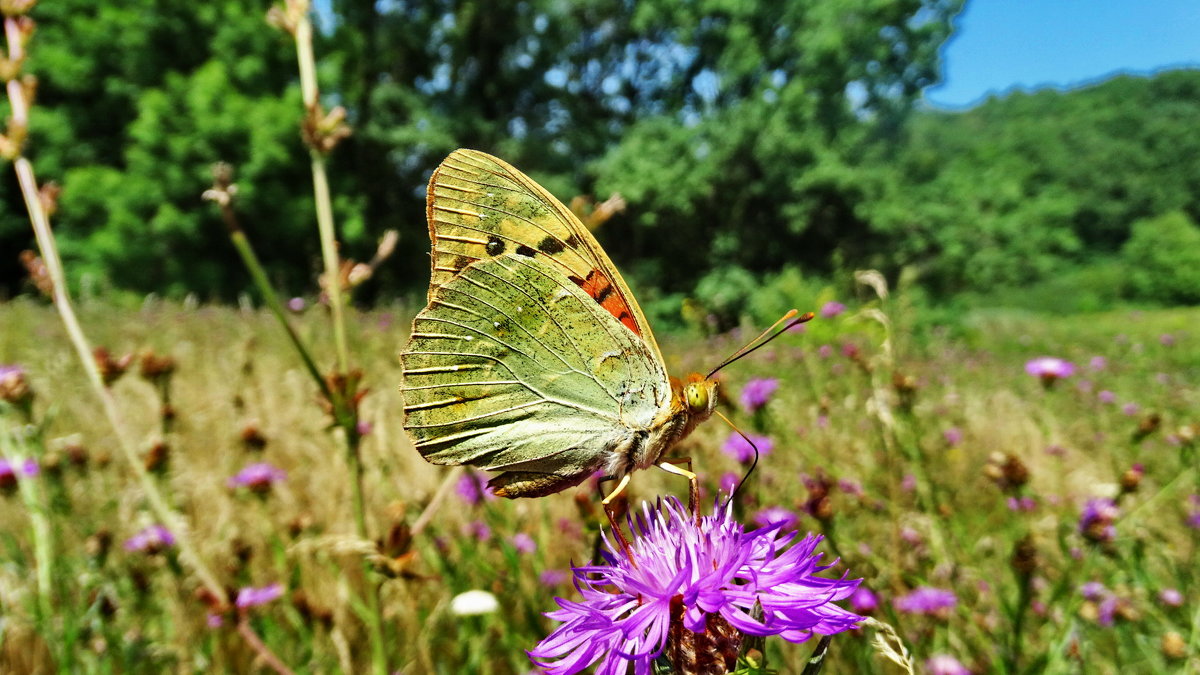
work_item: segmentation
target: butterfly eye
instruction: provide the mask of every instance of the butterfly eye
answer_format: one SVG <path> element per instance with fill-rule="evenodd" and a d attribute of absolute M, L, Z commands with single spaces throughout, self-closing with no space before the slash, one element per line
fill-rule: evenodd
<path fill-rule="evenodd" d="M 685 389 L 685 395 L 688 407 L 691 411 L 696 412 L 702 411 L 708 409 L 708 392 L 706 388 L 693 384 L 689 384 Z"/>

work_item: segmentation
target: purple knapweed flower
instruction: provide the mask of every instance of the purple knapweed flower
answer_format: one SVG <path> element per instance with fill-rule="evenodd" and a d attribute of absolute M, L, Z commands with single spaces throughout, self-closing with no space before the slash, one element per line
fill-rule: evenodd
<path fill-rule="evenodd" d="M 1165 333 L 1159 336 L 1160 343 L 1164 346 L 1171 346 L 1175 344 L 1175 336 L 1169 333 Z"/>
<path fill-rule="evenodd" d="M 1108 590 L 1102 583 L 1095 581 L 1091 581 L 1082 585 L 1079 590 L 1082 597 L 1087 600 L 1097 601 L 1102 599 L 1108 595 Z"/>
<path fill-rule="evenodd" d="M 954 657 L 946 654 L 937 654 L 928 659 L 925 664 L 928 675 L 971 675 L 971 671 L 958 660 Z"/>
<path fill-rule="evenodd" d="M 826 344 L 822 344 L 818 349 L 818 355 L 823 359 L 827 359 L 833 355 L 833 346 Z"/>
<path fill-rule="evenodd" d="M 1025 365 L 1025 371 L 1029 374 L 1039 377 L 1043 385 L 1048 388 L 1060 379 L 1072 376 L 1076 369 L 1074 363 L 1053 357 L 1040 357 L 1028 361 Z"/>
<path fill-rule="evenodd" d="M 901 612 L 916 614 L 927 614 L 932 615 L 941 613 L 956 606 L 957 599 L 953 591 L 925 586 L 921 586 L 902 596 L 895 598 L 893 604 L 896 609 Z"/>
<path fill-rule="evenodd" d="M 0 458 L 0 489 L 11 490 L 15 489 L 18 478 L 37 476 L 40 472 L 40 467 L 34 458 L 15 458 L 11 460 Z"/>
<path fill-rule="evenodd" d="M 740 395 L 740 401 L 742 406 L 747 412 L 752 413 L 765 406 L 779 386 L 780 381 L 776 378 L 753 378 L 743 388 Z"/>
<path fill-rule="evenodd" d="M 732 493 L 741 480 L 741 474 L 734 472 L 726 472 L 721 475 L 718 484 L 718 491 L 726 493 Z"/>
<path fill-rule="evenodd" d="M 755 434 L 749 434 L 749 440 L 737 432 L 732 432 L 721 448 L 723 452 L 740 463 L 747 464 L 754 459 L 754 448 L 751 444 L 751 440 L 757 448 L 760 456 L 765 456 L 771 453 L 774 443 L 769 437 Z"/>
<path fill-rule="evenodd" d="M 1113 500 L 1106 498 L 1095 498 L 1087 501 L 1083 509 L 1078 527 L 1081 534 L 1090 541 L 1097 543 L 1104 543 L 1111 542 L 1115 537 L 1115 530 L 1114 521 L 1119 515 L 1119 509 Z"/>
<path fill-rule="evenodd" d="M 359 420 L 356 424 L 356 433 L 360 436 L 367 436 L 373 431 L 373 425 L 371 422 L 364 420 Z"/>
<path fill-rule="evenodd" d="M 962 431 L 957 427 L 951 427 L 943 430 L 943 437 L 947 444 L 952 447 L 956 446 L 962 441 L 963 435 Z"/>
<path fill-rule="evenodd" d="M 487 486 L 488 479 L 486 474 L 468 469 L 463 474 L 459 479 L 456 485 L 456 493 L 467 505 L 476 506 L 486 500 L 495 500 L 496 496 L 491 488 Z"/>
<path fill-rule="evenodd" d="M 1102 356 L 1095 356 L 1090 359 L 1089 364 L 1090 369 L 1097 372 L 1102 371 L 1107 367 L 1107 359 Z"/>
<path fill-rule="evenodd" d="M 1103 390 L 1098 393 L 1097 397 L 1100 402 L 1105 404 L 1109 404 L 1114 403 L 1116 399 L 1116 395 L 1112 391 L 1108 390 Z"/>
<path fill-rule="evenodd" d="M 160 552 L 175 545 L 176 539 L 167 528 L 159 524 L 155 524 L 145 528 L 124 542 L 125 551 L 153 554 Z"/>
<path fill-rule="evenodd" d="M 761 527 L 765 527 L 778 526 L 781 531 L 787 531 L 795 528 L 798 523 L 800 518 L 798 514 L 781 506 L 770 506 L 759 511 L 754 517 L 754 522 Z"/>
<path fill-rule="evenodd" d="M 1122 413 L 1127 416 L 1135 416 L 1138 412 L 1140 408 L 1136 403 L 1129 402 L 1122 406 Z"/>
<path fill-rule="evenodd" d="M 905 492 L 911 492 L 915 490 L 917 485 L 917 477 L 913 474 L 909 473 L 904 475 L 901 482 L 901 489 Z"/>
<path fill-rule="evenodd" d="M 1184 596 L 1179 590 L 1172 588 L 1166 588 L 1161 590 L 1158 596 L 1160 602 L 1165 605 L 1172 607 L 1178 607 L 1183 605 L 1184 601 Z"/>
<path fill-rule="evenodd" d="M 649 675 L 652 663 L 665 649 L 672 634 L 686 629 L 695 633 L 723 632 L 740 640 L 742 635 L 779 635 L 790 642 L 802 642 L 815 635 L 830 635 L 854 628 L 863 618 L 831 603 L 850 597 L 860 581 L 816 576 L 830 567 L 817 564 L 821 556 L 814 551 L 823 537 L 810 535 L 801 539 L 796 533 L 780 536 L 777 525 L 748 531 L 733 519 L 730 502 L 715 507 L 713 514 L 698 521 L 675 498 L 665 498 L 655 509 L 646 504 L 638 518 L 629 520 L 634 537 L 628 555 L 607 538 L 602 564 L 575 568 L 575 584 L 583 598 L 579 602 L 557 599 L 560 609 L 546 615 L 563 623 L 528 653 L 532 661 L 551 675 L 572 675 L 599 661 L 597 675 L 625 674 L 632 663 L 636 675 Z M 750 612 L 761 605 L 764 618 L 756 620 Z"/>
<path fill-rule="evenodd" d="M 537 544 L 529 534 L 521 532 L 514 535 L 508 540 L 518 552 L 527 554 L 535 552 L 537 548 Z"/>
<path fill-rule="evenodd" d="M 307 307 L 307 303 L 305 299 L 301 297 L 293 297 L 287 301 L 287 308 L 291 311 L 297 313 L 302 312 Z"/>
<path fill-rule="evenodd" d="M 566 583 L 570 575 L 567 571 L 558 569 L 546 569 L 539 576 L 539 582 L 544 586 L 551 588 L 560 586 Z"/>
<path fill-rule="evenodd" d="M 860 614 L 868 614 L 876 610 L 879 605 L 879 600 L 877 595 L 869 589 L 864 586 L 859 586 L 850 597 L 850 606 L 853 611 Z"/>
<path fill-rule="evenodd" d="M 286 479 L 287 473 L 283 470 L 269 463 L 260 462 L 248 465 L 227 481 L 228 487 L 233 488 L 244 487 L 252 491 L 261 493 L 269 491 L 273 484 Z"/>
<path fill-rule="evenodd" d="M 245 587 L 240 589 L 237 594 L 235 602 L 236 607 L 243 610 L 253 607 L 262 605 L 280 598 L 283 594 L 283 586 L 279 582 L 262 587 Z"/>
<path fill-rule="evenodd" d="M 835 301 L 829 301 L 824 304 L 820 310 L 820 315 L 824 318 L 833 318 L 838 316 L 846 310 L 846 306 L 842 303 Z"/>
<path fill-rule="evenodd" d="M 479 541 L 484 542 L 490 540 L 492 533 L 491 528 L 484 522 L 480 520 L 475 520 L 463 526 L 464 534 L 472 536 Z"/>

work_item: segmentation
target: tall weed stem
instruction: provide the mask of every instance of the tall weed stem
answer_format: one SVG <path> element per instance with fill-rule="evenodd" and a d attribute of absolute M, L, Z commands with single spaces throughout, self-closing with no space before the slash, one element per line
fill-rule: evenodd
<path fill-rule="evenodd" d="M 209 592 L 222 601 L 227 599 L 224 588 L 201 558 L 190 537 L 184 519 L 170 507 L 140 459 L 111 392 L 104 384 L 90 346 L 74 311 L 69 295 L 61 262 L 32 165 L 22 153 L 21 142 L 26 136 L 29 111 L 29 103 L 25 86 L 15 75 L 6 84 L 12 115 L 5 139 L 41 255 L 52 284 L 53 301 L 95 393 L 99 397 L 106 417 L 116 436 L 121 453 L 137 478 L 152 512 L 175 536 L 183 558 Z M 9 61 L 19 63 L 25 58 L 21 37 L 23 31 L 32 31 L 32 23 L 25 16 L 10 16 L 4 18 Z"/>

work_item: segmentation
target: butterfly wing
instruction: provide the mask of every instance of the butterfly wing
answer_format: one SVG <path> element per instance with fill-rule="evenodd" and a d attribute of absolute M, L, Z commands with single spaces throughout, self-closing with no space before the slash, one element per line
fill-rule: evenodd
<path fill-rule="evenodd" d="M 662 363 L 661 353 L 645 317 L 624 280 L 590 232 L 569 209 L 523 173 L 498 158 L 474 150 L 460 149 L 450 154 L 432 174 L 427 193 L 427 214 L 432 245 L 432 271 L 429 298 L 474 261 L 510 254 L 541 260 L 557 268 L 563 275 L 645 343 L 655 361 Z"/>
<path fill-rule="evenodd" d="M 545 259 L 512 253 L 473 261 L 434 288 L 427 307 L 416 317 L 409 342 L 402 355 L 405 428 L 416 448 L 428 461 L 439 464 L 467 464 L 484 469 L 506 471 L 497 479 L 508 496 L 539 496 L 577 484 L 596 470 L 622 471 L 620 456 L 634 454 L 660 410 L 670 405 L 670 385 L 663 366 L 646 343 L 601 306 L 559 266 Z"/>

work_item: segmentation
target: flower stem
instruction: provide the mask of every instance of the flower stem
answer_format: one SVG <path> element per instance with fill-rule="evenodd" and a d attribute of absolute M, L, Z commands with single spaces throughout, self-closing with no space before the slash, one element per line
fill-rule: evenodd
<path fill-rule="evenodd" d="M 67 288 L 63 268 L 31 163 L 17 149 L 13 164 L 39 249 L 52 284 L 54 304 L 94 390 L 101 401 L 105 414 L 114 432 L 123 455 L 140 483 L 147 502 L 153 512 L 175 535 L 183 556 L 204 586 L 218 599 L 226 600 L 225 590 L 199 555 L 187 531 L 185 521 L 167 503 L 141 461 L 125 427 L 113 396 L 104 385 L 89 344 L 74 312 Z M 10 135 L 23 135 L 28 120 L 29 106 L 24 89 L 15 77 L 8 81 L 6 87 L 11 106 Z M 18 39 L 19 32 L 13 28 L 16 17 L 4 18 L 10 59 L 17 60 L 24 54 Z M 14 127 L 23 127 L 14 134 Z"/>

